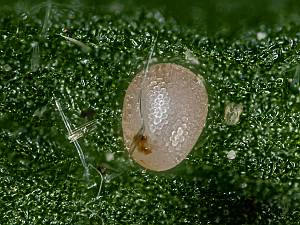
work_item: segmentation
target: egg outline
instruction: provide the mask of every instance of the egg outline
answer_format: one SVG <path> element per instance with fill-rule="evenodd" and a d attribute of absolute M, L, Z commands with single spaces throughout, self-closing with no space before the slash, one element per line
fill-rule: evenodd
<path fill-rule="evenodd" d="M 147 85 L 153 77 L 152 73 L 154 69 L 162 68 L 162 73 L 169 69 L 176 69 L 167 76 L 163 77 L 164 78 L 169 77 L 172 82 L 173 77 L 172 73 L 177 73 L 176 76 L 186 74 L 181 79 L 192 80 L 193 87 L 187 86 L 189 91 L 194 89 L 199 92 L 196 98 L 200 98 L 203 102 L 200 104 L 202 108 L 201 118 L 198 122 L 198 128 L 196 134 L 190 142 L 188 149 L 184 151 L 174 163 L 170 163 L 170 155 L 158 158 L 157 159 L 161 163 L 155 165 L 153 158 L 151 164 L 147 158 L 150 154 L 141 154 L 138 150 L 134 150 L 131 156 L 133 160 L 143 167 L 155 171 L 165 171 L 173 168 L 180 164 L 187 156 L 192 151 L 205 127 L 208 113 L 208 94 L 204 78 L 200 75 L 195 73 L 189 69 L 180 65 L 173 63 L 156 63 L 149 66 L 147 77 L 147 81 L 143 80 L 145 77 L 143 71 L 138 72 L 132 80 L 127 88 L 123 104 L 122 120 L 123 138 L 125 147 L 130 154 L 130 147 L 135 136 L 139 132 L 140 128 L 137 124 L 143 124 L 143 119 L 146 126 L 145 133 L 149 142 L 146 147 L 156 151 L 157 146 L 152 137 L 149 137 L 149 127 L 147 118 L 135 118 L 135 123 L 130 124 L 128 121 L 133 121 L 133 118 L 132 111 L 137 117 L 139 105 L 138 96 L 141 88 L 143 88 L 142 95 L 142 99 L 149 94 L 149 89 Z M 147 112 L 139 113 L 140 114 L 148 116 Z M 142 111 L 146 106 L 141 105 Z M 144 82 L 148 83 L 142 87 L 141 87 Z M 144 104 L 145 100 L 140 103 Z M 165 162 L 167 166 L 163 166 Z M 198 112 L 200 106 L 198 106 Z M 160 76 L 154 75 L 158 77 Z"/>

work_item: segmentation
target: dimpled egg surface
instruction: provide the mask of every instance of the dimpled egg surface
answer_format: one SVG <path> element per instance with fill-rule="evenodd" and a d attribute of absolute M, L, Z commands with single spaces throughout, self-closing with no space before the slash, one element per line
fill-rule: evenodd
<path fill-rule="evenodd" d="M 131 155 L 134 160 L 144 168 L 156 171 L 163 171 L 173 168 L 185 159 L 196 143 L 205 125 L 208 109 L 208 97 L 203 78 L 199 75 L 194 74 L 192 71 L 177 64 L 165 63 L 150 65 L 147 75 L 142 71 L 136 75 L 128 87 L 123 104 L 123 114 L 122 121 L 123 135 L 125 146 L 129 152 L 134 148 Z M 144 127 L 142 135 L 137 135 L 143 125 Z"/>

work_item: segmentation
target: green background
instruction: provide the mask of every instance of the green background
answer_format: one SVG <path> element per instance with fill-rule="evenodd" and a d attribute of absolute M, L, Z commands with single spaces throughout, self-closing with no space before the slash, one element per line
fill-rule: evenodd
<path fill-rule="evenodd" d="M 73 1 L 61 3 L 50 1 L 41 2 L 31 1 L 1 2 L 0 19 L 0 224 L 299 224 L 300 218 L 300 162 L 300 126 L 300 74 L 298 65 L 300 60 L 300 4 L 296 1 L 190 1 L 118 1 Z M 121 117 L 123 100 L 127 86 L 134 76 L 145 64 L 153 39 L 158 32 L 158 37 L 154 52 L 155 62 L 173 62 L 184 66 L 205 77 L 209 97 L 209 112 L 206 127 L 193 151 L 185 161 L 172 170 L 159 173 L 144 170 L 129 159 L 124 150 L 122 139 Z M 66 115 L 75 127 L 97 118 L 97 128 L 78 140 L 89 164 L 97 168 L 105 168 L 103 185 L 99 198 L 97 194 L 101 178 L 96 170 L 92 170 L 88 180 L 83 177 L 83 168 L 75 148 L 67 139 L 67 132 L 55 104 L 55 99 L 60 102 Z M 231 102 L 242 104 L 243 110 L 239 124 L 229 127 L 224 120 L 224 107 Z M 60 34 L 76 39 L 88 46 L 90 51 L 66 40 Z M 230 161 L 226 154 L 233 149 L 237 157 Z M 192 53 L 199 63 L 195 65 L 186 52 Z"/>

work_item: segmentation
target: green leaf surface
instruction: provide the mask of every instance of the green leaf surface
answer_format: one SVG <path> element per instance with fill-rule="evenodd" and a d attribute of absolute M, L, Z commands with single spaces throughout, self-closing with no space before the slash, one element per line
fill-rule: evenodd
<path fill-rule="evenodd" d="M 220 1 L 153 1 L 144 3 L 133 1 L 73 1 L 68 3 L 19 1 L 15 2 L 5 2 L 0 10 L 0 218 L 0 224 L 225 224 L 299 224 L 300 218 L 300 90 L 300 74 L 299 70 L 300 54 L 300 5 L 295 1 Z M 159 33 L 153 55 L 155 62 L 170 62 L 182 65 L 204 77 L 209 96 L 209 111 L 206 126 L 198 142 L 186 160 L 172 170 L 158 173 L 145 170 L 130 160 L 123 145 L 121 121 L 123 100 L 127 86 L 136 74 L 143 68 L 150 50 L 153 37 Z M 90 176 L 84 177 L 84 170 L 74 144 L 68 140 L 68 134 L 54 101 L 59 101 L 66 116 L 73 127 L 79 127 L 89 121 L 97 120 L 96 129 L 90 131 L 78 140 L 90 169 Z M 225 107 L 231 104 L 241 104 L 242 110 L 238 123 L 230 126 L 224 117 Z M 100 170 L 103 175 L 102 191 L 98 194 L 101 181 Z"/>

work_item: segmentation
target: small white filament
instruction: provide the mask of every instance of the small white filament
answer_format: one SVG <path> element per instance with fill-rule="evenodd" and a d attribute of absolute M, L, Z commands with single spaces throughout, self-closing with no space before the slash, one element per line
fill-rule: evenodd
<path fill-rule="evenodd" d="M 72 130 L 71 129 L 71 133 L 69 133 L 68 138 L 71 141 L 69 142 L 73 142 L 80 138 L 84 136 L 84 134 L 85 134 L 94 130 L 97 128 L 97 120 L 93 120 L 86 123 L 79 127 Z"/>
<path fill-rule="evenodd" d="M 85 171 L 84 175 L 86 176 L 84 177 L 89 177 L 89 169 L 87 163 L 86 163 L 84 155 L 80 145 L 78 141 L 77 140 L 78 138 L 72 141 L 74 144 L 79 156 Z M 68 136 L 70 137 L 73 133 L 70 123 L 68 122 L 68 118 L 66 117 L 58 100 L 55 100 L 56 106 L 58 110 L 66 128 L 68 132 Z"/>
<path fill-rule="evenodd" d="M 100 196 L 101 191 L 103 182 L 103 176 L 101 172 L 92 165 L 89 165 L 100 175 L 100 179 L 101 178 L 98 192 L 96 198 L 99 198 Z"/>
<path fill-rule="evenodd" d="M 65 36 L 61 34 L 59 34 L 60 36 L 70 41 L 80 47 L 81 47 L 82 51 L 87 53 L 91 51 L 91 48 L 87 45 L 80 41 L 70 37 Z"/>

